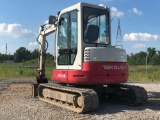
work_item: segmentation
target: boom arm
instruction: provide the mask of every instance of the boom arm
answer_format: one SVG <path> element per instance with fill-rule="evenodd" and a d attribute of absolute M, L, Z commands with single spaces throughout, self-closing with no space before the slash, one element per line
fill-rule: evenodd
<path fill-rule="evenodd" d="M 46 77 L 45 76 L 45 66 L 46 50 L 46 36 L 48 36 L 50 34 L 54 33 L 56 30 L 56 25 L 52 25 L 49 27 L 45 29 L 44 30 L 44 26 L 47 24 L 43 25 L 41 25 L 39 31 L 39 35 L 38 39 L 39 45 L 39 63 L 38 76 L 36 77 L 37 81 L 37 83 L 48 83 L 48 81 Z"/>

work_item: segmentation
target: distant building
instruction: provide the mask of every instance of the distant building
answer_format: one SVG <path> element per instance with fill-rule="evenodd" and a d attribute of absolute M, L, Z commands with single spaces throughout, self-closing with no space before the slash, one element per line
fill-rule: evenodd
<path fill-rule="evenodd" d="M 15 61 L 10 60 L 7 60 L 7 63 L 13 63 Z"/>

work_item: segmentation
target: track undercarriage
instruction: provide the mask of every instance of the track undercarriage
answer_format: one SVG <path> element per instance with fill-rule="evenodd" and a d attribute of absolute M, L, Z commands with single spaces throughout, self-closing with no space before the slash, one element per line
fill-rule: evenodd
<path fill-rule="evenodd" d="M 38 95 L 40 100 L 50 103 L 59 107 L 63 108 L 79 113 L 83 113 L 87 112 L 92 111 L 98 108 L 99 104 L 99 98 L 106 98 L 115 101 L 119 103 L 122 103 L 127 105 L 136 106 L 140 105 L 146 102 L 147 98 L 147 93 L 144 88 L 137 86 L 128 85 L 122 84 L 117 84 L 102 86 L 94 86 L 90 87 L 86 86 L 87 87 L 77 86 L 66 86 L 61 84 L 51 83 L 47 83 L 45 84 L 38 84 L 40 85 L 35 84 L 33 85 L 32 90 L 32 94 L 33 96 L 37 96 Z M 38 86 L 38 90 L 37 88 Z"/>

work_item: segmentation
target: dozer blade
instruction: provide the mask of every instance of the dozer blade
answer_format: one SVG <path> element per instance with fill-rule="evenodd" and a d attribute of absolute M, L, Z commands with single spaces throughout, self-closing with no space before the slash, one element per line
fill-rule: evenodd
<path fill-rule="evenodd" d="M 59 84 L 52 83 L 49 83 L 45 84 L 40 84 L 38 88 L 38 95 L 40 100 L 47 102 L 60 107 L 63 108 L 79 113 L 82 113 L 92 111 L 98 108 L 99 102 L 98 96 L 96 92 L 94 90 L 90 89 L 75 88 L 73 87 L 63 86 Z"/>

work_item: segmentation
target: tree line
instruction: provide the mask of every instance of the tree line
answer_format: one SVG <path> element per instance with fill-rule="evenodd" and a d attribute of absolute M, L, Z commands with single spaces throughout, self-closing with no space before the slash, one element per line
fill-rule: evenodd
<path fill-rule="evenodd" d="M 160 51 L 156 50 L 156 48 L 151 48 L 151 47 L 147 49 L 147 52 L 143 52 L 143 51 L 140 52 L 135 54 L 131 53 L 130 55 L 127 55 L 128 64 L 131 65 L 144 65 L 146 64 L 146 60 L 147 60 L 147 64 L 150 65 L 160 65 Z M 20 48 L 16 50 L 16 52 L 12 55 L 8 54 L 10 55 L 2 54 L 0 52 L 0 63 L 6 62 L 8 60 L 12 61 L 17 62 L 17 63 L 26 61 L 38 58 L 39 54 L 39 53 L 38 49 L 33 50 L 32 52 L 28 50 L 24 47 L 20 47 Z M 49 53 L 46 53 L 46 58 L 49 59 L 54 60 L 54 56 Z"/>
<path fill-rule="evenodd" d="M 134 54 L 131 53 L 130 55 L 127 55 L 127 57 L 129 65 L 146 65 L 146 63 L 149 65 L 160 65 L 160 51 L 158 50 L 155 49 L 157 48 L 153 48 L 149 47 L 151 48 L 147 48 L 147 52 L 144 52 L 142 51 L 138 53 Z"/>
<path fill-rule="evenodd" d="M 38 58 L 39 54 L 39 53 L 38 49 L 33 50 L 32 52 L 28 50 L 24 47 L 20 47 L 20 48 L 16 50 L 16 52 L 12 55 L 8 54 L 10 55 L 2 54 L 0 52 L 0 63 L 1 63 L 5 62 L 9 60 L 12 61 L 17 62 L 17 63 L 26 61 Z M 49 54 L 51 53 L 46 53 L 46 58 L 50 59 L 54 59 L 53 55 Z"/>

